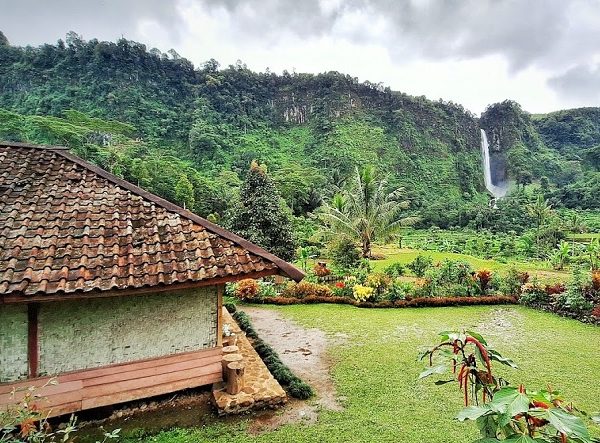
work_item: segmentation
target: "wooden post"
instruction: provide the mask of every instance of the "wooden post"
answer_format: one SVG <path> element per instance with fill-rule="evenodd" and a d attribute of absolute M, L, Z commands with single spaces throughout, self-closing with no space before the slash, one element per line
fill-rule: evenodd
<path fill-rule="evenodd" d="M 217 286 L 217 346 L 223 346 L 223 320 L 222 316 L 223 302 L 224 284 L 223 286 L 222 284 Z"/>
<path fill-rule="evenodd" d="M 227 365 L 230 363 L 235 362 L 242 361 L 243 357 L 239 354 L 228 354 L 223 356 L 222 363 L 222 367 L 224 379 L 226 379 L 227 373 Z"/>
<path fill-rule="evenodd" d="M 227 365 L 227 379 L 226 390 L 228 394 L 233 395 L 238 394 L 244 386 L 244 378 L 245 366 L 242 361 L 235 361 L 237 362 L 232 362 Z"/>
<path fill-rule="evenodd" d="M 28 360 L 28 378 L 36 378 L 39 374 L 39 334 L 38 325 L 39 303 L 31 303 L 27 305 L 28 309 L 28 346 L 27 350 Z"/>
<path fill-rule="evenodd" d="M 234 345 L 230 345 L 230 346 L 223 347 L 223 355 L 234 354 L 240 353 L 239 352 L 239 347 Z"/>

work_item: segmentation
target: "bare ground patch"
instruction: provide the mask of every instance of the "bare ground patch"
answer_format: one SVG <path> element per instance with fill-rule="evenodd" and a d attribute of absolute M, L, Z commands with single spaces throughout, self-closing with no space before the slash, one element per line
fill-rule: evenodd
<path fill-rule="evenodd" d="M 317 421 L 319 410 L 324 409 L 338 411 L 342 409 L 340 399 L 336 396 L 335 387 L 331 378 L 330 369 L 333 363 L 327 353 L 328 346 L 332 344 L 324 332 L 316 328 L 307 329 L 284 317 L 278 312 L 270 309 L 259 307 L 243 307 L 243 311 L 249 315 L 256 330 L 261 338 L 276 350 L 283 362 L 298 376 L 313 387 L 318 395 L 315 401 L 305 402 L 292 399 L 282 412 L 274 413 L 259 414 L 250 426 L 250 431 L 256 433 L 273 429 L 283 424 L 301 421 L 311 423 Z"/>

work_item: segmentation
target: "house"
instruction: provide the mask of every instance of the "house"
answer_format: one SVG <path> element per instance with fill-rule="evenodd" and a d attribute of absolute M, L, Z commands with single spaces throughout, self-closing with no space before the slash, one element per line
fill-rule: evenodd
<path fill-rule="evenodd" d="M 198 216 L 137 187 L 71 154 L 63 148 L 0 141 L 0 408 L 13 403 L 22 395 L 19 388 L 33 385 L 42 387 L 37 393 L 44 397 L 41 407 L 51 411 L 52 416 L 133 400 L 221 381 L 221 309 L 224 284 L 235 280 L 281 274 L 300 281 L 304 274 L 291 265 L 251 243 Z M 59 384 L 47 384 L 51 378 Z M 17 388 L 17 398 L 10 394 Z"/>

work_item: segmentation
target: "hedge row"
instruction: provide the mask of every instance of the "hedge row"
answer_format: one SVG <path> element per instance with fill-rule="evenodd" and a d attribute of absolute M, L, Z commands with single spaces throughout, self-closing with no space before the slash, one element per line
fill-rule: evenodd
<path fill-rule="evenodd" d="M 230 306 L 226 306 L 240 327 L 246 334 L 246 336 L 252 339 L 252 343 L 254 348 L 274 377 L 291 396 L 303 400 L 314 396 L 313 388 L 298 377 L 283 363 L 275 350 L 261 339 L 258 335 L 252 324 L 248 315 L 242 311 L 238 311 L 233 308 L 233 313 L 230 309 Z"/>
<path fill-rule="evenodd" d="M 362 302 L 346 297 L 333 296 L 329 297 L 315 296 L 307 296 L 303 298 L 285 297 L 271 297 L 253 301 L 257 303 L 282 305 L 305 304 L 327 303 L 338 304 L 346 304 L 358 307 L 371 308 L 393 308 L 426 307 L 463 306 L 480 305 L 518 304 L 518 299 L 513 296 L 489 296 L 467 297 L 433 297 L 415 298 L 408 300 L 369 302 Z"/>

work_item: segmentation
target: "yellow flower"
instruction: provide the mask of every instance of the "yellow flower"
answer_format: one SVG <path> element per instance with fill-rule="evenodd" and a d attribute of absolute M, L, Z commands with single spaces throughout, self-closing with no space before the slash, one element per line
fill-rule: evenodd
<path fill-rule="evenodd" d="M 353 289 L 353 294 L 355 299 L 359 301 L 365 301 L 369 299 L 373 296 L 374 292 L 374 288 L 360 285 L 355 285 Z"/>

